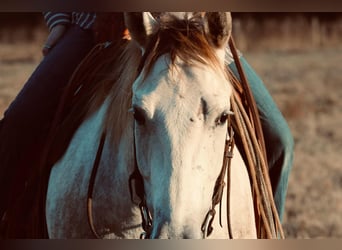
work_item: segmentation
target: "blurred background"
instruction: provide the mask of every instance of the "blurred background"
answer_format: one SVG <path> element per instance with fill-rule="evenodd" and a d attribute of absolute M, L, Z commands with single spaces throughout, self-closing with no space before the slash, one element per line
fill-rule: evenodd
<path fill-rule="evenodd" d="M 342 13 L 259 13 L 233 13 L 233 35 L 237 46 L 261 77 L 287 120 L 295 140 L 295 153 L 293 169 L 290 176 L 284 223 L 284 228 L 287 238 L 342 238 L 342 161 L 340 157 L 342 153 L 342 85 Z M 48 32 L 40 13 L 0 13 L 0 119 L 8 106 L 42 58 L 41 49 Z"/>

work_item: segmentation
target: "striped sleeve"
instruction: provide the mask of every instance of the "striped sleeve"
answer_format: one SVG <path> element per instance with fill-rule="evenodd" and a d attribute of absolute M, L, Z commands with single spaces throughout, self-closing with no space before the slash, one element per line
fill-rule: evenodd
<path fill-rule="evenodd" d="M 70 13 L 52 12 L 45 12 L 43 13 L 46 24 L 50 30 L 55 26 L 58 24 L 64 24 L 62 25 L 70 24 L 71 22 L 71 15 Z"/>
<path fill-rule="evenodd" d="M 96 17 L 96 13 L 90 12 L 91 13 L 79 12 L 73 12 L 72 15 L 72 23 L 75 24 L 84 29 L 90 29 L 94 25 Z"/>

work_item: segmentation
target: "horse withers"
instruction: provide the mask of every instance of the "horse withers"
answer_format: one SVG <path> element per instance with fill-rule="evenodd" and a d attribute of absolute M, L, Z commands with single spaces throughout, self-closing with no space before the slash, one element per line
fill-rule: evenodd
<path fill-rule="evenodd" d="M 230 192 L 225 188 L 223 192 L 221 209 L 215 208 L 212 201 L 218 177 L 220 176 L 227 134 L 227 123 L 231 114 L 230 99 L 232 92 L 232 86 L 227 76 L 224 60 L 225 48 L 231 32 L 231 19 L 228 13 L 163 14 L 157 20 L 148 13 L 127 13 L 124 18 L 132 40 L 125 45 L 113 69 L 119 71 L 120 75 L 102 105 L 84 121 L 74 135 L 65 154 L 54 166 L 50 176 L 46 206 L 46 212 L 49 238 L 93 238 L 95 229 L 97 236 L 105 238 L 138 238 L 142 235 L 151 238 L 256 238 L 256 231 L 253 202 L 248 174 L 238 150 L 234 148 L 229 178 L 224 174 L 225 185 L 230 187 Z M 88 222 L 89 210 L 87 203 L 94 164 L 101 141 L 103 143 L 92 191 L 91 223 Z M 132 173 L 138 174 L 136 181 L 142 184 L 131 186 Z M 106 135 L 105 140 L 100 140 L 102 134 Z M 225 219 L 220 222 L 220 215 Z"/>

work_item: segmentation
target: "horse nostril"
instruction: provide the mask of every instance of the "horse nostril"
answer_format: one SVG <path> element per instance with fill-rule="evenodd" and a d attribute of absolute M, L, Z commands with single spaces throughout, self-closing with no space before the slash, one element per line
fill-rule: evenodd
<path fill-rule="evenodd" d="M 183 234 L 183 237 L 181 238 L 186 239 L 192 239 L 192 237 L 191 237 L 187 234 Z"/>
<path fill-rule="evenodd" d="M 184 226 L 183 231 L 181 235 L 183 239 L 201 239 L 201 234 L 198 232 L 193 228 L 189 226 Z"/>

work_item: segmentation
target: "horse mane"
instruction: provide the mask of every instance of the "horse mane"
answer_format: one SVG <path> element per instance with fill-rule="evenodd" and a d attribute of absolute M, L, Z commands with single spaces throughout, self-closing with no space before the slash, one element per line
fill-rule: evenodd
<path fill-rule="evenodd" d="M 110 96 L 108 112 L 104 123 L 104 128 L 109 136 L 111 141 L 114 145 L 118 144 L 124 129 L 126 129 L 129 118 L 133 116 L 129 111 L 131 106 L 132 96 L 132 85 L 134 81 L 138 75 L 138 69 L 141 58 L 141 51 L 139 47 L 133 42 L 128 42 L 128 43 L 120 54 L 117 59 L 116 71 L 117 75 L 118 73 L 115 84 L 114 82 L 110 91 Z"/>
<path fill-rule="evenodd" d="M 81 124 L 85 120 L 98 110 L 108 97 L 110 100 L 110 115 L 107 116 L 103 126 L 107 128 L 112 124 L 111 129 L 112 133 L 108 134 L 115 137 L 114 141 L 118 140 L 118 136 L 123 130 L 125 126 L 125 122 L 128 118 L 128 112 L 124 112 L 125 107 L 129 105 L 131 98 L 131 84 L 135 79 L 139 61 L 141 57 L 141 53 L 137 46 L 131 42 L 124 39 L 121 39 L 114 42 L 109 46 L 98 51 L 95 49 L 88 54 L 74 73 L 69 85 L 74 83 L 81 86 L 71 100 L 64 109 L 66 110 L 58 129 L 55 134 L 53 144 L 50 151 L 49 158 L 49 164 L 52 165 L 63 155 L 74 133 Z"/>
<path fill-rule="evenodd" d="M 215 68 L 220 67 L 220 64 L 212 44 L 207 40 L 204 29 L 203 19 L 199 16 L 194 16 L 188 19 L 179 19 L 171 15 L 165 14 L 159 17 L 159 30 L 150 38 L 146 47 L 146 51 L 139 66 L 139 72 L 145 67 L 145 76 L 149 74 L 153 66 L 161 55 L 166 54 L 170 54 L 171 66 L 175 64 L 176 58 L 180 59 L 188 66 L 196 64 L 202 64 L 207 66 L 211 66 Z"/>

